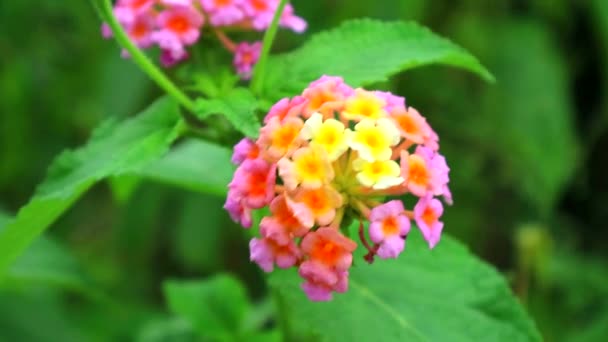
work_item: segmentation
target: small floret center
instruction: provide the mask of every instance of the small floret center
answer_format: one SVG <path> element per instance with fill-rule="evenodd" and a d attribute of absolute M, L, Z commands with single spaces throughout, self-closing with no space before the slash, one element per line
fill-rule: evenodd
<path fill-rule="evenodd" d="M 422 215 L 422 220 L 430 227 L 432 227 L 434 222 L 435 222 L 439 219 L 438 218 L 435 212 L 432 208 L 428 207 L 424 210 L 424 211 Z"/>
<path fill-rule="evenodd" d="M 170 30 L 178 33 L 182 33 L 186 32 L 189 28 L 189 22 L 187 18 L 183 16 L 179 15 L 178 16 L 174 16 L 168 20 L 167 25 Z"/>
<path fill-rule="evenodd" d="M 382 229 L 385 235 L 389 236 L 391 235 L 395 235 L 399 233 L 399 227 L 396 218 L 391 216 L 391 217 L 386 218 L 383 222 Z"/>

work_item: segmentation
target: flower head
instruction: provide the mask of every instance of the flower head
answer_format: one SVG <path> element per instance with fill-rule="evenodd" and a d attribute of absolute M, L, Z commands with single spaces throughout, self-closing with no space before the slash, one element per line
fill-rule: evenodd
<path fill-rule="evenodd" d="M 204 24 L 212 27 L 212 31 L 225 48 L 235 54 L 234 62 L 237 73 L 245 80 L 250 78 L 253 65 L 258 61 L 261 44 L 235 43 L 225 34 L 236 30 L 253 30 L 262 31 L 269 27 L 281 0 L 117 0 L 113 8 L 113 13 L 119 23 L 138 47 L 144 49 L 157 45 L 161 49 L 160 62 L 164 67 L 171 67 L 187 59 L 189 55 L 187 48 L 198 41 Z M 294 7 L 287 3 L 279 20 L 279 25 L 299 33 L 305 31 L 307 26 L 306 22 L 295 14 Z M 102 26 L 102 37 L 107 38 L 114 36 L 109 26 L 105 22 Z M 123 51 L 123 56 L 128 58 L 129 54 Z"/>
<path fill-rule="evenodd" d="M 253 67 L 257 62 L 260 56 L 262 46 L 262 42 L 255 42 L 251 44 L 244 42 L 237 45 L 234 59 L 233 63 L 239 75 L 242 79 L 250 79 L 253 69 Z"/>
<path fill-rule="evenodd" d="M 349 271 L 357 244 L 347 236 L 349 221 L 358 220 L 361 244 L 368 252 L 363 258 L 371 263 L 375 258 L 396 258 L 405 249 L 405 240 L 410 231 L 410 222 L 414 220 L 432 249 L 439 240 L 444 223 L 439 221 L 444 206 L 433 196 L 441 196 L 451 204 L 451 194 L 448 187 L 449 171 L 445 158 L 438 152 L 437 138 L 424 118 L 414 109 L 405 107 L 405 99 L 389 93 L 350 88 L 340 77 L 324 76 L 305 89 L 301 96 L 282 99 L 274 105 L 266 116 L 257 142 L 247 138 L 236 144 L 233 161 L 237 166 L 225 206 L 234 220 L 250 225 L 252 210 L 269 205 L 271 214 L 260 221 L 260 237 L 251 241 L 251 259 L 268 272 L 276 265 L 283 267 L 297 266 L 304 281 L 301 287 L 309 299 L 316 301 L 330 300 L 334 294 L 347 291 Z M 406 210 L 402 202 L 395 199 L 382 203 L 388 197 L 408 194 L 421 198 L 413 210 Z M 364 221 L 370 222 L 367 234 Z"/>

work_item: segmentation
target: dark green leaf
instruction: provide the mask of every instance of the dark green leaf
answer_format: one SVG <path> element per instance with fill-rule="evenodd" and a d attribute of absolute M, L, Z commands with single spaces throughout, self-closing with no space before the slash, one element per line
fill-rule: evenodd
<path fill-rule="evenodd" d="M 578 165 L 578 142 L 575 132 L 573 118 L 573 105 L 569 95 L 569 82 L 564 61 L 553 43 L 549 31 L 539 25 L 521 21 L 497 24 L 493 31 L 492 39 L 501 41 L 502 51 L 492 53 L 493 57 L 488 59 L 500 82 L 488 91 L 483 108 L 490 118 L 487 142 L 496 144 L 501 157 L 507 162 L 510 179 L 514 187 L 522 192 L 546 215 L 552 208 L 560 193 Z"/>
<path fill-rule="evenodd" d="M 196 101 L 196 112 L 199 117 L 205 118 L 211 115 L 222 115 L 238 130 L 248 136 L 255 137 L 259 134 L 260 124 L 255 112 L 258 105 L 256 100 L 252 93 L 247 89 L 243 88 L 236 88 L 225 95 L 218 98 L 210 99 L 200 99 Z"/>
<path fill-rule="evenodd" d="M 269 71 L 264 86 L 264 93 L 272 98 L 301 92 L 310 82 L 325 74 L 345 77 L 345 81 L 352 86 L 359 86 L 386 80 L 390 76 L 402 71 L 430 64 L 441 64 L 459 67 L 474 72 L 487 80 L 493 80 L 492 75 L 480 64 L 478 60 L 462 48 L 424 28 L 412 22 L 384 22 L 366 19 L 349 21 L 334 29 L 318 34 L 300 48 L 292 52 L 271 58 Z"/>
<path fill-rule="evenodd" d="M 70 342 L 89 341 L 90 337 L 85 334 L 69 316 L 58 295 L 52 291 L 32 292 L 7 292 L 1 291 L 0 296 L 0 336 L 0 340 L 5 341 L 34 342 L 59 341 Z"/>
<path fill-rule="evenodd" d="M 41 284 L 55 286 L 75 290 L 99 298 L 99 294 L 95 291 L 93 283 L 83 270 L 77 260 L 66 250 L 56 242 L 44 236 L 42 236 L 37 239 L 27 248 L 23 254 L 18 257 L 9 269 L 3 282 L 3 285 L 16 283 L 17 285 L 26 284 Z M 9 223 L 11 218 L 0 211 L 0 232 L 4 230 L 5 225 Z"/>
<path fill-rule="evenodd" d="M 226 212 L 222 207 L 224 202 L 222 198 L 214 197 L 207 195 L 191 194 L 184 198 L 179 221 L 172 231 L 172 253 L 180 263 L 189 270 L 210 272 L 217 271 L 224 265 L 227 243 L 230 221 Z"/>
<path fill-rule="evenodd" d="M 332 302 L 316 303 L 308 300 L 300 288 L 301 280 L 294 269 L 273 272 L 270 277 L 271 285 L 276 291 L 285 333 L 289 336 L 317 335 L 327 341 L 372 341 L 380 339 L 386 341 L 540 341 L 540 337 L 533 323 L 510 291 L 504 279 L 491 267 L 479 260 L 460 244 L 449 237 L 444 237 L 439 245 L 431 251 L 416 231 L 409 236 L 405 252 L 396 260 L 378 260 L 372 265 L 365 264 L 359 255 L 351 270 L 349 290 L 344 295 L 336 294 Z"/>
<path fill-rule="evenodd" d="M 96 130 L 88 144 L 80 149 L 63 153 L 54 161 L 45 180 L 39 187 L 35 196 L 19 212 L 0 234 L 0 275 L 4 274 L 11 263 L 51 224 L 87 190 L 98 181 L 109 176 L 135 172 L 145 165 L 157 159 L 164 154 L 176 136 L 174 128 L 179 117 L 177 105 L 172 101 L 165 99 L 157 102 L 140 115 L 119 125 L 115 122 L 106 123 Z"/>
<path fill-rule="evenodd" d="M 172 312 L 189 321 L 197 332 L 202 336 L 216 341 L 233 340 L 241 334 L 242 323 L 250 307 L 245 289 L 238 280 L 230 276 L 220 275 L 205 281 L 169 281 L 165 283 L 164 290 L 167 301 Z"/>

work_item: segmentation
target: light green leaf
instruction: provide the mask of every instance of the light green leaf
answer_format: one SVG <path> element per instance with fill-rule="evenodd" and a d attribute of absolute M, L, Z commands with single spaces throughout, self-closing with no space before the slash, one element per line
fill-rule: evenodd
<path fill-rule="evenodd" d="M 177 105 L 172 101 L 166 99 L 158 101 L 138 116 L 119 124 L 115 122 L 106 123 L 96 130 L 88 144 L 82 148 L 61 154 L 53 163 L 44 182 L 39 186 L 35 195 L 19 212 L 0 234 L 0 277 L 4 274 L 11 263 L 49 226 L 87 190 L 98 181 L 108 176 L 134 172 L 163 155 L 176 137 L 174 128 L 179 117 Z"/>
<path fill-rule="evenodd" d="M 286 337 L 310 335 L 319 337 L 327 341 L 374 341 L 380 338 L 385 341 L 541 341 L 534 325 L 510 290 L 502 276 L 496 270 L 474 257 L 464 246 L 446 236 L 434 250 L 429 250 L 417 231 L 409 235 L 405 252 L 396 260 L 378 260 L 372 265 L 365 264 L 360 255 L 356 258 L 356 265 L 351 268 L 349 290 L 344 294 L 336 294 L 333 301 L 320 303 L 309 301 L 300 288 L 301 280 L 294 269 L 275 271 L 270 276 L 271 287 L 275 289 L 281 313 L 282 323 Z"/>
<path fill-rule="evenodd" d="M 248 89 L 242 88 L 236 88 L 225 95 L 218 98 L 210 99 L 198 99 L 196 102 L 196 113 L 201 118 L 205 118 L 211 115 L 222 115 L 238 130 L 248 136 L 255 137 L 259 134 L 260 124 L 255 112 L 258 106 L 256 99 L 252 93 Z"/>
<path fill-rule="evenodd" d="M 173 341 L 178 342 L 186 342 L 190 341 L 195 342 L 200 340 L 192 328 L 191 323 L 181 318 L 166 318 L 161 320 L 160 319 L 154 320 L 144 325 L 135 340 L 139 342 L 169 342 Z"/>
<path fill-rule="evenodd" d="M 300 48 L 292 52 L 271 58 L 270 64 L 263 88 L 267 97 L 275 98 L 300 92 L 312 81 L 325 74 L 343 77 L 347 83 L 353 86 L 360 86 L 385 80 L 390 76 L 402 71 L 430 64 L 441 64 L 455 66 L 474 72 L 490 82 L 494 77 L 471 55 L 465 50 L 446 39 L 440 37 L 429 30 L 412 22 L 385 22 L 366 19 L 349 21 L 336 28 L 316 35 Z"/>
<path fill-rule="evenodd" d="M 161 159 L 152 163 L 145 168 L 137 171 L 137 175 L 160 182 L 176 185 L 193 191 L 225 197 L 227 190 L 227 186 L 231 179 L 235 167 L 230 163 L 231 152 L 227 149 L 214 144 L 198 140 L 192 140 L 179 145 Z"/>
<path fill-rule="evenodd" d="M 164 290 L 167 301 L 172 312 L 189 321 L 195 330 L 202 336 L 216 341 L 235 340 L 241 332 L 242 323 L 250 308 L 246 292 L 240 282 L 231 276 L 221 275 L 204 281 L 169 281 L 165 283 Z"/>

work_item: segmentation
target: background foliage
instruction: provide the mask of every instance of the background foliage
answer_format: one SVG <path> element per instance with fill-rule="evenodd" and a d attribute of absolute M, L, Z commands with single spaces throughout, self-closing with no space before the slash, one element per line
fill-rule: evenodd
<path fill-rule="evenodd" d="M 406 96 L 409 103 L 422 110 L 442 138 L 442 149 L 450 162 L 455 205 L 446 211 L 446 230 L 504 273 L 547 341 L 601 341 L 608 333 L 608 277 L 605 222 L 608 217 L 608 184 L 604 176 L 608 170 L 604 150 L 608 144 L 608 2 L 604 1 L 528 0 L 468 1 L 385 0 L 376 2 L 358 0 L 294 1 L 297 11 L 309 21 L 311 33 L 329 29 L 350 18 L 413 19 L 470 50 L 498 79 L 492 86 L 467 73 L 443 67 L 427 67 L 411 71 L 376 85 Z M 75 189 L 55 182 L 37 193 L 50 216 L 56 214 L 52 196 L 77 196 L 89 186 L 94 187 L 12 266 L 0 287 L 0 339 L 34 341 L 61 340 L 195 340 L 197 330 L 209 339 L 280 339 L 272 326 L 273 311 L 260 271 L 248 262 L 247 233 L 231 223 L 222 209 L 222 189 L 214 187 L 232 172 L 191 156 L 204 149 L 209 160 L 226 160 L 228 151 L 200 142 L 187 142 L 146 170 L 136 170 L 128 155 L 110 166 L 102 162 L 114 158 L 98 154 L 99 144 L 89 145 L 82 153 L 64 155 L 49 174 L 62 174 L 74 161 L 91 159 L 90 170 L 69 174 L 79 182 Z M 98 20 L 89 2 L 76 0 L 56 1 L 0 1 L 0 188 L 1 228 L 28 201 L 56 153 L 85 144 L 93 128 L 108 119 L 122 120 L 143 109 L 161 94 L 131 62 L 120 59 L 116 44 L 100 39 Z M 160 120 L 166 129 L 161 132 L 134 131 L 123 125 L 121 139 L 103 139 L 107 124 L 96 131 L 104 150 L 131 142 L 133 150 L 156 155 L 173 139 L 174 122 L 154 113 L 132 120 Z M 188 307 L 189 298 L 206 299 L 215 288 L 226 289 L 227 311 Z M 275 49 L 287 51 L 301 44 L 306 38 L 280 31 Z M 201 112 L 211 112 L 227 103 L 217 100 L 197 104 Z M 202 317 L 217 323 L 218 331 L 205 329 L 196 322 Z M 182 165 L 168 178 L 167 165 Z M 93 185 L 95 178 L 112 176 L 110 181 Z M 365 69 L 361 67 L 360 81 L 366 81 Z M 172 185 L 190 188 L 185 193 Z M 204 277 L 204 282 L 185 281 Z M 436 331 L 450 330 L 436 325 Z M 221 94 L 222 86 L 212 88 Z"/>

